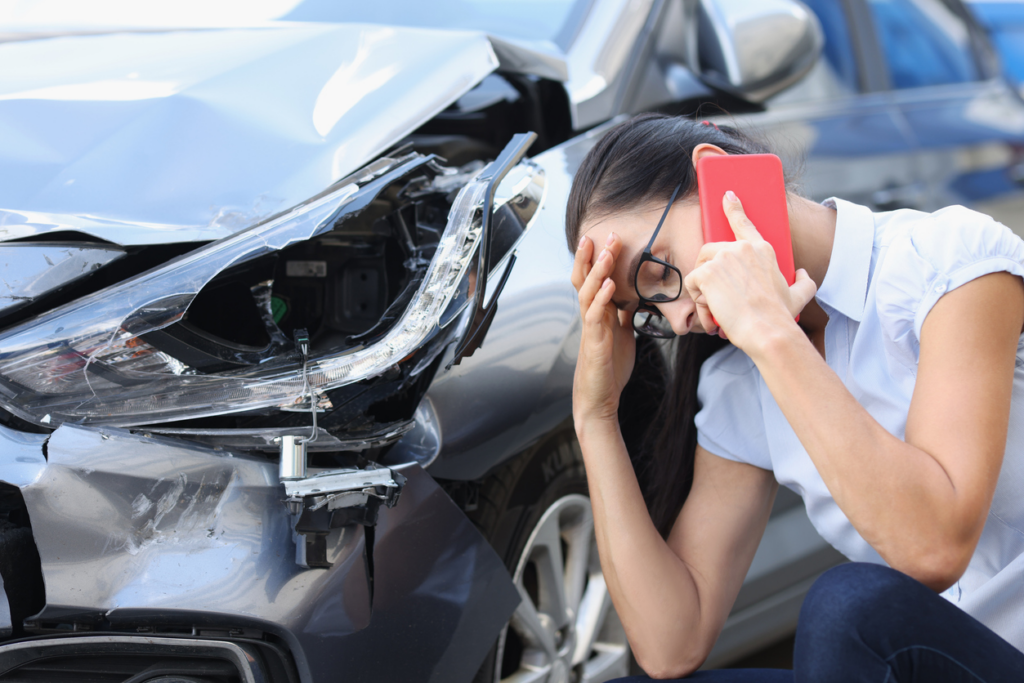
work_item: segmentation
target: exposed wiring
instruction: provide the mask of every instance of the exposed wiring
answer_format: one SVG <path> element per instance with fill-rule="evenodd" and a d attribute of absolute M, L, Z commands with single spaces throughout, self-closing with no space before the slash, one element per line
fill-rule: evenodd
<path fill-rule="evenodd" d="M 317 416 L 318 398 L 309 381 L 308 371 L 309 349 L 310 351 L 309 338 L 307 330 L 303 328 L 298 328 L 294 331 L 296 346 L 302 358 L 303 395 L 308 396 L 310 403 L 310 410 L 312 418 L 312 431 L 310 437 L 301 441 L 307 445 L 316 441 L 318 436 Z"/>

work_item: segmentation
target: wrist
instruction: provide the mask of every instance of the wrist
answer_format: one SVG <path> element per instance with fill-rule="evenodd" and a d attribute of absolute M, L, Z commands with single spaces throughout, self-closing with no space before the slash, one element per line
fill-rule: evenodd
<path fill-rule="evenodd" d="M 806 335 L 791 317 L 786 324 L 765 325 L 755 336 L 756 342 L 751 349 L 744 349 L 758 367 L 763 363 L 769 363 L 781 357 L 801 345 L 810 343 Z"/>
<path fill-rule="evenodd" d="M 605 441 L 610 438 L 615 438 L 621 436 L 617 414 L 610 415 L 604 414 L 588 414 L 584 415 L 574 414 L 574 426 L 578 441 L 584 448 L 588 442 Z"/>

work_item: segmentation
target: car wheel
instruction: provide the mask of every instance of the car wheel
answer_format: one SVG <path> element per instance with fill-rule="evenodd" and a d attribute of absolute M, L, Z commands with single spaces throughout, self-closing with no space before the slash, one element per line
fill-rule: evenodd
<path fill-rule="evenodd" d="M 504 559 L 521 597 L 520 605 L 502 631 L 474 681 L 478 683 L 596 683 L 628 675 L 630 658 L 625 633 L 612 606 L 600 567 L 594 533 L 593 517 L 581 457 L 572 431 L 562 433 L 510 463 L 484 483 L 475 520 Z"/>

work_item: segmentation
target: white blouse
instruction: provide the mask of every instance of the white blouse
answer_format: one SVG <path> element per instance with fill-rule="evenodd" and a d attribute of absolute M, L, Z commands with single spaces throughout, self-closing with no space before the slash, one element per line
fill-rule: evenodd
<path fill-rule="evenodd" d="M 873 214 L 868 208 L 832 198 L 824 203 L 838 210 L 837 223 L 830 265 L 816 299 L 830 317 L 825 332 L 825 358 L 852 394 L 883 427 L 902 440 L 916 378 L 920 332 L 925 318 L 941 295 L 981 275 L 1004 270 L 1024 277 L 1024 241 L 989 217 L 956 205 L 931 214 L 908 210 Z M 702 408 L 696 417 L 699 444 L 713 454 L 773 471 L 778 481 L 802 496 L 810 519 L 821 536 L 851 560 L 885 564 L 881 557 L 857 532 L 835 501 L 750 358 L 731 345 L 711 357 L 702 367 L 698 392 Z M 992 506 L 976 550 L 962 579 L 942 594 L 1018 648 L 1024 651 L 1024 335 L 1018 346 L 1006 450 Z"/>

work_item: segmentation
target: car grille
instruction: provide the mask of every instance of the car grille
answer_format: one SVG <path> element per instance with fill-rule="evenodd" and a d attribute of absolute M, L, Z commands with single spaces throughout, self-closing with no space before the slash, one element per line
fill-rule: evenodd
<path fill-rule="evenodd" d="M 121 635 L 95 635 L 22 641 L 0 646 L 0 683 L 145 683 L 261 683 L 292 679 L 291 675 L 279 675 L 287 665 L 276 648 L 267 649 L 252 643 L 165 637 L 152 637 Z M 267 654 L 278 661 L 267 662 Z"/>

